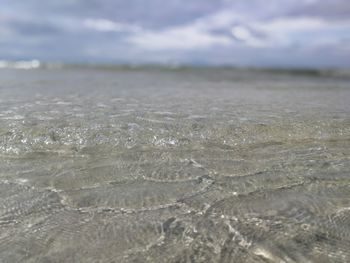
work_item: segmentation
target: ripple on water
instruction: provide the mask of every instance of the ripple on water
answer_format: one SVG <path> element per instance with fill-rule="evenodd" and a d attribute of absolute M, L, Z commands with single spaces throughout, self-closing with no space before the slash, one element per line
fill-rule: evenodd
<path fill-rule="evenodd" d="M 350 214 L 349 181 L 350 161 L 349 89 L 344 80 L 282 75 L 273 76 L 268 73 L 238 73 L 232 70 L 184 69 L 179 71 L 145 70 L 78 70 L 73 68 L 68 70 L 25 72 L 1 72 L 0 131 L 0 259 L 5 262 L 249 262 L 350 262 Z"/>

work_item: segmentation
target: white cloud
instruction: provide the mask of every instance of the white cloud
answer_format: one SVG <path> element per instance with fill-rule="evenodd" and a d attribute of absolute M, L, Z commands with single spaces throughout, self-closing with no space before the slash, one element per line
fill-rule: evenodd
<path fill-rule="evenodd" d="M 267 32 L 277 33 L 277 32 L 281 33 L 286 32 L 297 31 L 301 31 L 321 29 L 327 27 L 329 22 L 316 18 L 306 17 L 301 17 L 297 18 L 279 18 L 264 22 L 254 23 L 253 26 L 257 29 Z"/>
<path fill-rule="evenodd" d="M 250 27 L 259 32 L 265 36 L 265 42 L 261 42 L 266 46 L 286 46 L 297 43 L 301 44 L 306 47 L 316 45 L 328 43 L 329 44 L 337 43 L 344 36 L 338 32 L 340 31 L 344 31 L 348 32 L 350 29 L 350 25 L 349 21 L 327 21 L 319 18 L 309 17 L 298 17 L 290 18 L 280 18 L 267 21 L 256 21 L 249 24 Z"/>
<path fill-rule="evenodd" d="M 130 31 L 135 32 L 141 30 L 139 27 L 134 25 L 122 23 L 118 23 L 110 20 L 104 19 L 84 19 L 83 24 L 86 28 L 98 31 L 105 32 L 115 32 Z"/>
<path fill-rule="evenodd" d="M 206 48 L 210 47 L 214 45 L 229 45 L 232 41 L 230 37 L 224 36 L 216 35 L 200 30 L 195 27 L 187 26 L 183 27 L 178 27 L 158 32 L 148 31 L 137 34 L 130 37 L 129 40 L 131 43 L 142 48 L 156 50 L 174 49 L 179 50 L 184 50 L 200 48 Z"/>
<path fill-rule="evenodd" d="M 131 43 L 141 48 L 155 50 L 180 50 L 203 49 L 218 45 L 221 46 L 229 46 L 234 40 L 227 34 L 216 34 L 211 31 L 224 28 L 227 31 L 227 26 L 231 24 L 235 21 L 240 18 L 240 17 L 232 12 L 225 11 L 221 11 L 211 15 L 195 20 L 193 23 L 180 26 L 172 27 L 159 31 L 151 31 L 151 30 L 139 32 L 131 36 L 128 40 Z"/>
<path fill-rule="evenodd" d="M 236 13 L 231 10 L 222 10 L 197 20 L 195 22 L 196 27 L 208 30 L 209 29 L 211 29 L 226 28 L 234 23 L 241 22 L 247 19 L 247 17 L 241 14 Z"/>
<path fill-rule="evenodd" d="M 33 56 L 43 58 L 67 57 L 111 60 L 122 61 L 155 61 L 161 63 L 165 61 L 206 61 L 218 63 L 243 62 L 268 60 L 284 56 L 296 61 L 295 54 L 316 54 L 321 57 L 338 52 L 342 54 L 349 54 L 350 19 L 343 15 L 346 11 L 346 0 L 337 0 L 332 12 L 339 12 L 339 16 L 327 14 L 333 0 L 290 0 L 286 1 L 272 0 L 267 6 L 262 0 L 253 0 L 249 2 L 241 0 L 227 0 L 225 5 L 217 5 L 219 9 L 196 12 L 189 14 L 167 12 L 161 15 L 154 9 L 148 16 L 139 16 L 139 12 L 119 13 L 115 16 L 107 10 L 102 9 L 97 12 L 56 12 L 48 11 L 43 13 L 25 12 L 8 7 L 0 9 L 0 40 L 2 57 L 28 57 Z M 57 54 L 48 51 L 54 46 Z M 196 0 L 197 6 L 201 6 L 200 0 Z M 112 17 L 123 19 L 118 21 Z M 136 8 L 144 9 L 143 5 Z M 254 54 L 261 54 L 260 58 Z"/>
<path fill-rule="evenodd" d="M 228 46 L 232 45 L 241 46 L 246 46 L 256 48 L 285 47 L 297 44 L 308 46 L 327 43 L 335 43 L 340 39 L 327 39 L 330 33 L 343 28 L 348 31 L 350 30 L 350 24 L 346 21 L 342 21 L 334 22 L 314 17 L 285 17 L 260 20 L 237 14 L 231 11 L 224 10 L 194 21 L 193 23 L 175 27 L 171 27 L 161 31 L 141 30 L 130 36 L 127 41 L 140 48 L 152 50 L 181 50 L 202 49 L 209 48 L 213 46 Z M 310 36 L 315 34 L 313 40 Z"/>

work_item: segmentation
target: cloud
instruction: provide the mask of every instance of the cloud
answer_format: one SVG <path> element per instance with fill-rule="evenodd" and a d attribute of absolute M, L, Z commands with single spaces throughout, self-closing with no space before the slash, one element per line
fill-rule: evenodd
<path fill-rule="evenodd" d="M 262 42 L 263 45 L 271 47 L 286 46 L 291 46 L 297 44 L 308 48 L 314 45 L 318 46 L 319 45 L 335 43 L 341 42 L 350 30 L 350 21 L 329 21 L 319 18 L 303 16 L 305 17 L 297 17 L 291 18 L 289 17 L 273 19 L 265 21 L 254 22 L 249 25 L 251 28 L 265 36 L 265 41 Z"/>
<path fill-rule="evenodd" d="M 188 63 L 225 64 L 266 65 L 274 61 L 282 64 L 291 62 L 302 65 L 309 63 L 316 65 L 325 64 L 331 59 L 334 66 L 338 60 L 339 65 L 350 64 L 343 59 L 349 58 L 350 20 L 350 0 L 270 0 L 268 5 L 265 0 L 193 0 L 189 1 L 181 0 L 128 0 L 54 0 L 50 1 L 32 0 L 21 1 L 3 0 L 0 12 L 0 59 L 30 59 L 35 58 L 47 60 L 78 61 L 101 61 L 131 63 L 139 63 L 172 61 Z"/>
<path fill-rule="evenodd" d="M 129 37 L 127 41 L 140 48 L 152 50 L 184 50 L 203 49 L 210 48 L 214 46 L 228 46 L 233 43 L 234 40 L 230 34 L 227 26 L 231 24 L 235 21 L 242 18 L 233 12 L 223 11 L 219 11 L 196 20 L 191 23 L 179 26 L 169 27 L 163 30 L 149 30 L 141 31 Z M 222 32 L 217 32 L 223 29 L 225 30 Z"/>
<path fill-rule="evenodd" d="M 170 27 L 163 30 L 140 30 L 129 36 L 126 41 L 139 48 L 149 50 L 181 50 L 208 49 L 217 46 L 247 46 L 252 48 L 291 47 L 296 46 L 308 48 L 315 46 L 334 44 L 342 42 L 347 32 L 350 32 L 350 20 L 330 21 L 324 19 L 311 16 L 283 17 L 276 17 L 261 19 L 251 19 L 231 11 L 224 10 L 196 20 L 192 23 L 174 27 Z"/>
<path fill-rule="evenodd" d="M 141 28 L 137 26 L 129 24 L 122 23 L 118 23 L 107 19 L 83 19 L 83 24 L 86 28 L 91 29 L 98 31 L 105 32 L 121 32 L 125 31 L 136 32 L 141 30 Z"/>
<path fill-rule="evenodd" d="M 231 33 L 234 38 L 239 41 L 243 44 L 252 47 L 263 47 L 267 45 L 269 41 L 266 37 L 265 35 L 259 34 L 254 33 L 251 29 L 251 26 L 247 27 L 245 26 L 237 25 L 231 28 Z"/>
<path fill-rule="evenodd" d="M 296 5 L 291 8 L 288 13 L 291 16 L 310 16 L 327 19 L 338 20 L 349 19 L 350 15 L 350 2 L 347 0 L 316 0 L 310 1 L 303 0 L 306 1 L 304 5 Z"/>
<path fill-rule="evenodd" d="M 157 32 L 158 31 L 144 31 L 129 37 L 128 41 L 132 44 L 144 49 L 157 50 L 188 50 L 200 48 L 206 48 L 211 47 L 217 45 L 229 45 L 232 41 L 232 39 L 226 36 L 217 35 L 209 33 L 194 26 L 186 26 L 182 27 L 177 27 Z"/>
<path fill-rule="evenodd" d="M 318 18 L 306 17 L 301 17 L 293 18 L 285 17 L 287 18 L 282 18 L 272 19 L 264 22 L 254 23 L 254 27 L 265 31 L 272 32 L 286 32 L 306 30 L 313 30 L 322 28 L 327 26 L 329 25 L 325 21 Z"/>

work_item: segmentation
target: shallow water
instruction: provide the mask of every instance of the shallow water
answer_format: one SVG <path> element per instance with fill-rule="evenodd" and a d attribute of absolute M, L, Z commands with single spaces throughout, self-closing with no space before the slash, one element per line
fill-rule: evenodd
<path fill-rule="evenodd" d="M 122 69 L 65 68 L 25 70 L 1 69 L 0 74 L 0 262 L 350 262 L 350 82 L 348 77 L 323 76 L 223 69 Z"/>

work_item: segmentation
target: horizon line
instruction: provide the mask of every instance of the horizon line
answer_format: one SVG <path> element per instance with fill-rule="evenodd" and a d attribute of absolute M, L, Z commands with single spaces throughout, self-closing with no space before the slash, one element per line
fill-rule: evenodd
<path fill-rule="evenodd" d="M 349 76 L 350 74 L 350 68 L 340 67 L 324 67 L 280 66 L 247 66 L 231 64 L 217 64 L 195 63 L 145 63 L 130 63 L 125 62 L 121 63 L 115 62 L 102 62 L 80 61 L 63 62 L 59 61 L 41 61 L 37 59 L 21 60 L 4 60 L 0 59 L 0 69 L 44 69 L 73 68 L 77 67 L 82 68 L 111 69 L 109 70 L 128 69 L 161 69 L 170 70 L 193 69 L 225 69 L 254 71 L 284 73 L 300 73 L 310 75 L 326 75 L 334 73 L 343 73 Z"/>

